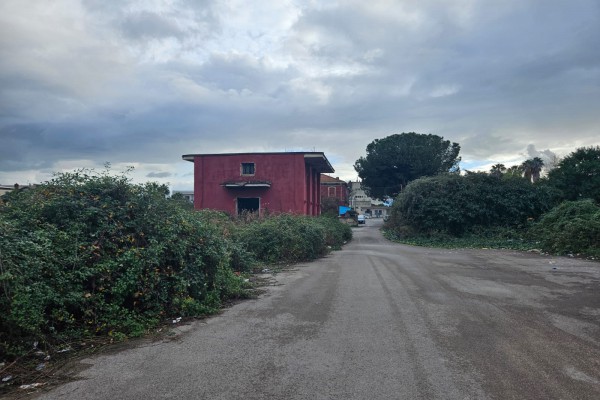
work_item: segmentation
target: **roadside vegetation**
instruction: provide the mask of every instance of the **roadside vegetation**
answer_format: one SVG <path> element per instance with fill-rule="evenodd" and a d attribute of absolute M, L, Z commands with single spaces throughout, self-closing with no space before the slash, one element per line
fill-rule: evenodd
<path fill-rule="evenodd" d="M 523 250 L 535 250 L 552 254 L 600 258 L 600 146 L 578 149 L 559 162 L 545 177 L 541 176 L 543 161 L 538 158 L 525 161 L 522 165 L 507 168 L 501 164 L 494 165 L 489 173 L 459 173 L 448 171 L 432 176 L 424 176 L 412 180 L 396 198 L 392 207 L 391 218 L 385 226 L 385 235 L 390 239 L 409 244 L 443 247 L 504 248 Z"/>
<path fill-rule="evenodd" d="M 48 355 L 71 349 L 75 343 L 101 337 L 117 340 L 143 335 L 166 321 L 184 317 L 198 317 L 217 312 L 227 300 L 249 296 L 248 276 L 253 270 L 262 268 L 267 263 L 291 263 L 319 258 L 352 238 L 350 228 L 333 218 L 313 218 L 291 215 L 273 215 L 262 218 L 232 218 L 220 211 L 194 211 L 186 201 L 176 196 L 168 198 L 168 188 L 154 183 L 132 184 L 126 174 L 114 175 L 107 170 L 99 173 L 92 171 L 59 174 L 52 180 L 27 190 L 14 191 L 4 196 L 0 211 L 0 367 L 25 354 L 39 352 Z"/>

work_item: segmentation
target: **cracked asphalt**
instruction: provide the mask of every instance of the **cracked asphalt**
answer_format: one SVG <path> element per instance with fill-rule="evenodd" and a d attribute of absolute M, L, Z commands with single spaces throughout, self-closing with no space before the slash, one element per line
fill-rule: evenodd
<path fill-rule="evenodd" d="M 276 283 L 262 297 L 235 305 L 218 316 L 182 326 L 174 339 L 155 342 L 143 341 L 130 349 L 81 360 L 78 379 L 39 395 L 37 399 L 439 399 L 600 399 L 600 263 L 575 259 L 509 251 L 483 250 L 449 250 L 411 247 L 388 242 L 379 233 L 380 221 L 371 219 L 364 227 L 356 228 L 353 242 L 322 260 L 301 265 L 275 276 Z"/>

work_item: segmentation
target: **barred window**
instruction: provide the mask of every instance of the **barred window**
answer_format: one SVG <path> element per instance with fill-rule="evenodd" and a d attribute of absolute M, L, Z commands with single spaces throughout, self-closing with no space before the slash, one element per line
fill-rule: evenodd
<path fill-rule="evenodd" d="M 244 175 L 254 175 L 255 173 L 255 163 L 242 163 L 241 166 L 241 174 Z"/>

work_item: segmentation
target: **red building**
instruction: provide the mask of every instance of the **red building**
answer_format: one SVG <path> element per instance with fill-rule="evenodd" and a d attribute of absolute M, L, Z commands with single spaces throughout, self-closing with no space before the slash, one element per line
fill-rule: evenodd
<path fill-rule="evenodd" d="M 338 206 L 348 206 L 348 195 L 349 191 L 347 182 L 321 173 L 321 203 L 326 199 L 335 199 Z"/>
<path fill-rule="evenodd" d="M 309 215 L 320 215 L 320 174 L 324 172 L 335 172 L 323 152 L 286 152 L 284 153 L 241 153 L 219 154 L 190 154 L 181 156 L 185 160 L 194 162 L 194 205 L 196 209 L 213 209 L 220 210 L 233 214 L 238 214 L 244 211 L 259 212 L 266 210 L 273 212 L 288 212 Z"/>

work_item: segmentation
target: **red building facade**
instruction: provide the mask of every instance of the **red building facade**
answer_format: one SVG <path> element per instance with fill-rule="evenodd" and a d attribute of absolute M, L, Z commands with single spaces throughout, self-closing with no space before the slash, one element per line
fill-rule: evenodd
<path fill-rule="evenodd" d="M 213 209 L 225 211 L 233 215 L 246 211 L 262 213 L 267 210 L 271 212 L 286 212 L 309 215 L 320 215 L 320 174 L 324 172 L 335 172 L 323 152 L 286 152 L 284 153 L 240 153 L 218 154 L 196 154 L 182 155 L 183 159 L 194 163 L 194 209 Z"/>
<path fill-rule="evenodd" d="M 325 199 L 335 199 L 337 206 L 348 206 L 348 198 L 349 190 L 347 182 L 321 173 L 321 203 Z"/>

